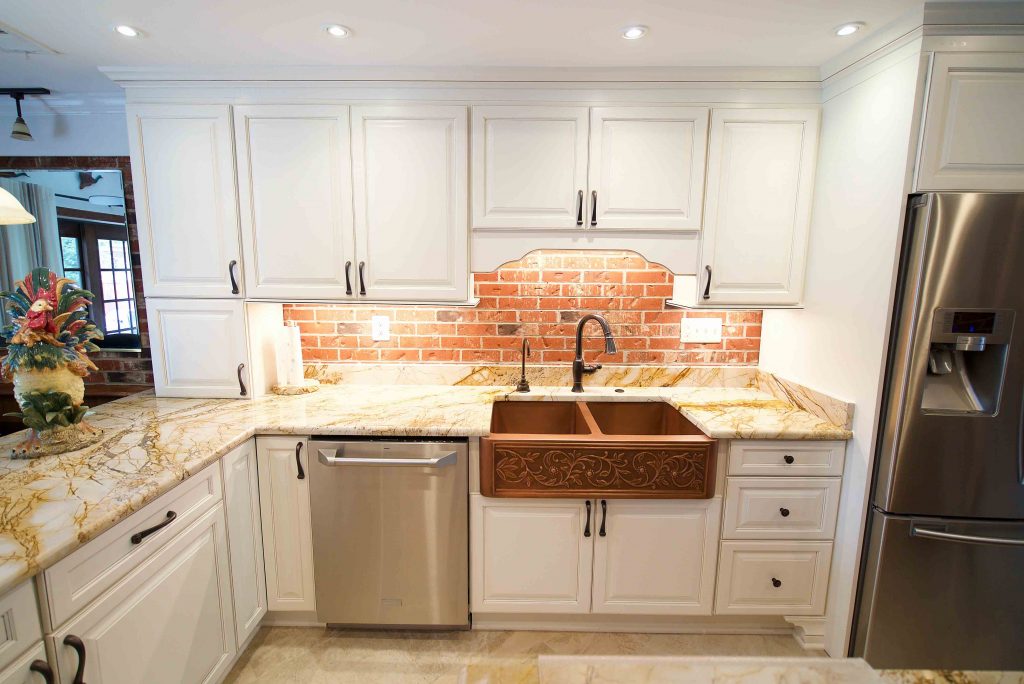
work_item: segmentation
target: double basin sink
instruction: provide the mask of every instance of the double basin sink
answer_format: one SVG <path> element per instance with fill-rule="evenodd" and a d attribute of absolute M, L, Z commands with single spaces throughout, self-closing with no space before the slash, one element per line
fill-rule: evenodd
<path fill-rule="evenodd" d="M 666 402 L 578 401 L 507 401 L 494 403 L 489 435 L 481 439 L 480 470 L 481 494 L 490 497 L 625 498 L 689 499 L 710 498 L 714 493 L 717 441 L 707 436 Z"/>

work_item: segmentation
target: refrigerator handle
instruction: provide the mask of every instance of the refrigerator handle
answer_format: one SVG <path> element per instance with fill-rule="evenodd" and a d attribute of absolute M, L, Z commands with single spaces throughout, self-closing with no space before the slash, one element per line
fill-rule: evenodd
<path fill-rule="evenodd" d="M 999 537 L 992 537 L 960 534 L 911 525 L 911 536 L 933 539 L 937 540 L 971 544 L 1006 546 L 1019 546 L 1024 547 L 1024 539 L 1019 539 Z"/>

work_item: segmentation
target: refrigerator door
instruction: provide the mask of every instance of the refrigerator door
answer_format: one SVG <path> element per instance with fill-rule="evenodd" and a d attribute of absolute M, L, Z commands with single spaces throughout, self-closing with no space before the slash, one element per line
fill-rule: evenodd
<path fill-rule="evenodd" d="M 941 193 L 913 198 L 903 249 L 883 403 L 874 505 L 891 513 L 976 518 L 1024 519 L 1024 457 L 1022 453 L 1024 386 L 1024 193 Z"/>
<path fill-rule="evenodd" d="M 986 670 L 1024 670 L 1024 583 L 1024 523 L 990 523 L 890 516 L 875 510 L 872 519 L 872 533 L 854 638 L 853 655 L 864 658 L 875 668 L 906 668 Z"/>

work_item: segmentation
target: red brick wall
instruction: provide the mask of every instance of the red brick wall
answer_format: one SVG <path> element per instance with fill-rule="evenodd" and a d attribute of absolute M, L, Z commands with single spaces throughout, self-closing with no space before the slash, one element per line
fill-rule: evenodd
<path fill-rule="evenodd" d="M 477 273 L 475 289 L 480 301 L 476 307 L 455 307 L 286 304 L 285 319 L 297 321 L 302 333 L 304 357 L 307 362 L 458 362 L 481 363 L 518 361 L 521 336 L 530 337 L 533 363 L 565 362 L 572 360 L 576 322 L 584 311 L 603 313 L 611 324 L 619 351 L 613 355 L 604 354 L 598 325 L 588 324 L 586 347 L 592 351 L 587 358 L 606 363 L 647 364 L 710 364 L 757 365 L 761 327 L 761 311 L 689 311 L 664 307 L 672 292 L 672 273 L 629 252 L 537 252 L 491 273 Z M 680 319 L 711 316 L 723 318 L 723 341 L 717 344 L 680 344 Z M 385 315 L 391 318 L 389 341 L 374 342 L 370 334 L 370 316 Z"/>

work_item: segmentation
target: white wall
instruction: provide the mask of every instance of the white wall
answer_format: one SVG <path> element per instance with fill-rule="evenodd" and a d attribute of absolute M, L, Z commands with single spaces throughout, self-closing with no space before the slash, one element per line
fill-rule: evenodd
<path fill-rule="evenodd" d="M 26 103 L 24 107 L 24 116 L 34 140 L 30 142 L 14 140 L 10 136 L 10 128 L 16 116 L 12 100 L 9 105 L 5 101 L 0 109 L 0 156 L 128 156 L 127 123 L 124 110 L 108 110 L 92 112 L 66 112 L 47 108 L 43 105 Z"/>
<path fill-rule="evenodd" d="M 760 364 L 763 369 L 856 404 L 852 439 L 848 447 L 826 619 L 826 650 L 833 656 L 846 656 L 872 457 L 872 449 L 891 302 L 908 181 L 920 63 L 920 39 L 915 41 L 826 87 L 803 310 L 765 310 L 763 321 Z"/>

